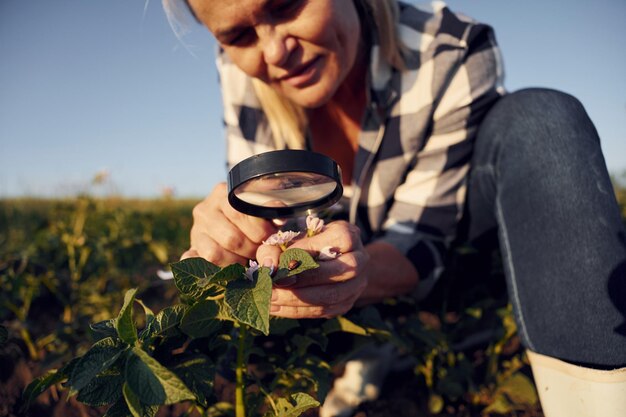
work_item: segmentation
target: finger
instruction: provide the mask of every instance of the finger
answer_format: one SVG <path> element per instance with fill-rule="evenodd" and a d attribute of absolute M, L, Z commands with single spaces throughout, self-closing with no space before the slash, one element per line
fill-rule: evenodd
<path fill-rule="evenodd" d="M 281 248 L 275 245 L 267 245 L 263 244 L 257 247 L 256 254 L 256 258 L 260 265 L 271 268 L 275 271 L 279 263 L 279 258 L 282 252 Z"/>
<path fill-rule="evenodd" d="M 237 225 L 234 224 L 224 216 L 213 220 L 210 224 L 210 236 L 219 246 L 228 251 L 249 259 L 253 258 L 259 243 L 251 241 L 240 229 Z M 192 245 L 197 246 L 199 241 L 208 236 L 206 229 L 192 228 L 191 235 L 191 239 Z M 209 220 L 205 220 L 203 224 L 208 224 Z"/>
<path fill-rule="evenodd" d="M 202 236 L 195 239 L 193 245 L 197 255 L 219 266 L 224 267 L 234 263 L 247 264 L 248 258 L 240 255 L 225 248 L 218 243 L 209 235 L 203 234 Z"/>
<path fill-rule="evenodd" d="M 328 306 L 345 303 L 352 304 L 353 302 L 365 288 L 367 281 L 364 277 L 355 277 L 354 279 L 339 283 L 310 287 L 295 288 L 291 287 L 287 288 L 273 288 L 272 293 L 271 305 L 283 307 L 305 307 Z"/>
<path fill-rule="evenodd" d="M 215 191 L 220 203 L 220 209 L 231 223 L 236 224 L 239 229 L 243 232 L 250 241 L 260 244 L 268 236 L 276 232 L 277 228 L 272 222 L 262 218 L 247 215 L 236 210 L 232 207 L 228 201 L 227 194 L 227 189 L 225 184 Z"/>
<path fill-rule="evenodd" d="M 291 286 L 294 288 L 317 286 L 343 282 L 353 279 L 360 274 L 368 259 L 367 253 L 361 251 L 344 254 L 332 261 L 319 262 L 319 267 L 317 268 L 305 271 L 297 275 L 296 282 Z"/>
<path fill-rule="evenodd" d="M 190 249 L 186 251 L 181 255 L 180 260 L 182 260 L 190 258 L 200 257 L 199 253 L 194 249 L 190 248 Z"/>
<path fill-rule="evenodd" d="M 294 307 L 290 306 L 280 306 L 275 311 L 271 311 L 270 314 L 276 317 L 279 317 L 295 319 L 331 318 L 340 315 L 346 314 L 352 307 L 352 305 L 338 304 L 339 305 L 327 306 L 298 306 Z"/>
<path fill-rule="evenodd" d="M 348 312 L 353 306 L 358 297 L 365 287 L 366 284 L 361 283 L 357 285 L 354 280 L 347 283 L 301 289 L 293 291 L 285 289 L 274 289 L 272 295 L 273 300 L 270 306 L 270 314 L 278 317 L 295 318 L 314 318 L 331 317 Z M 338 287 L 344 285 L 343 291 L 339 290 L 335 293 L 332 287 Z M 334 294 L 342 294 L 345 296 L 338 296 Z M 320 303 L 320 297 L 323 299 Z"/>
<path fill-rule="evenodd" d="M 336 221 L 328 224 L 323 232 L 310 237 L 304 238 L 296 241 L 290 246 L 303 249 L 316 256 L 322 248 L 329 246 L 341 253 L 346 253 L 361 249 L 363 246 L 361 242 L 359 228 L 344 221 Z"/>

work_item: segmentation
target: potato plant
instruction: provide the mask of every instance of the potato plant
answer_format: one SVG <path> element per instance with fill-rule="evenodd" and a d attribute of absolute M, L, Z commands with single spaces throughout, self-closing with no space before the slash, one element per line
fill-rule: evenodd
<path fill-rule="evenodd" d="M 307 252 L 300 249 L 288 249 L 282 254 L 277 271 L 271 277 L 269 268 L 244 267 L 238 264 L 220 268 L 201 258 L 186 259 L 171 265 L 181 302 L 163 309 L 157 315 L 136 296 L 136 289 L 126 291 L 123 305 L 117 317 L 93 324 L 91 328 L 102 337 L 83 355 L 75 358 L 59 370 L 50 372 L 34 381 L 26 390 L 26 405 L 51 385 L 64 381 L 70 395 L 77 395 L 77 400 L 91 406 L 110 406 L 104 416 L 155 416 L 159 406 L 184 402 L 212 416 L 233 414 L 232 406 L 216 396 L 214 382 L 223 374 L 234 373 L 234 415 L 294 416 L 319 405 L 330 385 L 332 375 L 329 363 L 307 352 L 312 344 L 323 345 L 328 334 L 339 331 L 357 332 L 365 335 L 369 331 L 343 318 L 328 321 L 322 326 L 288 340 L 278 349 L 266 351 L 258 347 L 254 340 L 265 337 L 266 346 L 272 336 L 282 336 L 298 326 L 296 320 L 270 319 L 269 308 L 273 281 L 319 266 Z M 135 303 L 143 310 L 143 328 L 138 329 L 133 311 Z M 251 356 L 258 365 L 253 367 L 250 362 Z"/>
<path fill-rule="evenodd" d="M 54 404 L 64 403 L 68 393 L 72 399 L 67 405 L 74 407 L 77 400 L 94 408 L 97 415 L 154 415 L 160 406 L 159 417 L 175 406 L 184 415 L 225 416 L 245 412 L 248 416 L 294 415 L 324 400 L 342 363 L 364 343 L 392 343 L 405 365 L 402 372 L 408 383 L 398 383 L 397 372 L 387 379 L 390 389 L 381 398 L 360 408 L 368 417 L 382 415 L 375 412 L 377 406 L 398 416 L 407 400 L 418 407 L 419 414 L 469 416 L 505 414 L 538 415 L 535 392 L 504 291 L 486 291 L 502 278 L 497 262 L 476 274 L 463 262 L 453 262 L 428 300 L 419 302 L 409 297 L 399 297 L 328 320 L 287 320 L 268 316 L 270 281 L 291 272 L 296 259 L 298 268 L 315 267 L 295 250 L 284 252 L 281 270 L 268 277 L 268 270 L 232 265 L 222 269 L 197 258 L 171 264 L 176 279 L 162 282 L 155 275 L 186 248 L 192 202 L 186 205 L 172 201 L 133 202 L 84 199 L 55 202 L 0 201 L 0 251 L 0 360 L 9 364 L 16 349 L 22 349 L 35 377 L 20 399 L 0 391 L 0 414 L 35 416 L 50 396 Z M 459 248 L 453 253 L 461 260 L 474 257 L 471 249 Z M 33 412 L 10 407 L 31 403 Z"/>

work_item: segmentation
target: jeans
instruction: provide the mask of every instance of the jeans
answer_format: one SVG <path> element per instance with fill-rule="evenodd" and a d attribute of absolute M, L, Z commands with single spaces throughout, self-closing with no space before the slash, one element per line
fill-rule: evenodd
<path fill-rule="evenodd" d="M 514 309 L 519 334 L 525 347 L 539 353 L 586 366 L 602 368 L 626 366 L 626 235 L 600 146 L 598 135 L 581 104 L 571 96 L 556 91 L 543 89 L 527 89 L 510 94 L 499 100 L 487 114 L 478 133 L 469 177 L 465 216 L 466 236 L 477 248 L 486 243 L 489 235 L 496 231 L 503 262 L 508 294 Z"/>

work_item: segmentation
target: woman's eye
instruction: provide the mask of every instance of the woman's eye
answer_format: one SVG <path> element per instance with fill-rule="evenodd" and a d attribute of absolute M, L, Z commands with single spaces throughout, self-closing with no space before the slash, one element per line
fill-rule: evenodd
<path fill-rule="evenodd" d="M 255 35 L 251 29 L 245 29 L 235 34 L 224 42 L 226 45 L 235 46 L 246 46 L 253 42 Z"/>
<path fill-rule="evenodd" d="M 296 14 L 304 3 L 304 0 L 286 0 L 274 2 L 272 9 L 272 13 L 277 17 L 282 18 L 286 18 L 291 17 Z"/>

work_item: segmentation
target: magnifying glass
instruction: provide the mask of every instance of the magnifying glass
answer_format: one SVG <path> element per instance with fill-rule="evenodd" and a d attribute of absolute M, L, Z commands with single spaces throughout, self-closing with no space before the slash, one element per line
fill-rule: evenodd
<path fill-rule="evenodd" d="M 243 160 L 231 169 L 228 176 L 228 200 L 232 207 L 245 214 L 270 219 L 300 216 L 331 206 L 341 198 L 343 191 L 340 168 L 334 160 L 316 152 L 301 150 L 280 150 L 259 154 Z"/>

